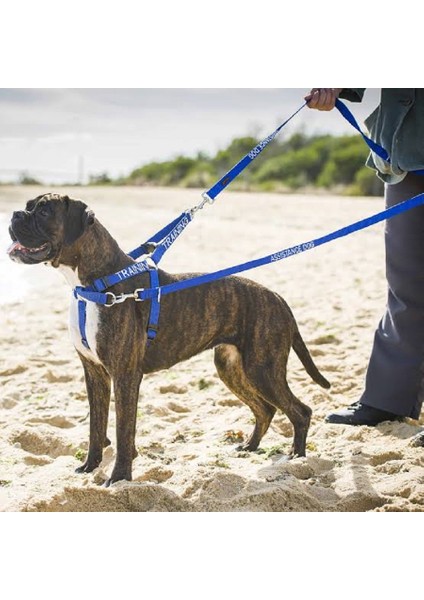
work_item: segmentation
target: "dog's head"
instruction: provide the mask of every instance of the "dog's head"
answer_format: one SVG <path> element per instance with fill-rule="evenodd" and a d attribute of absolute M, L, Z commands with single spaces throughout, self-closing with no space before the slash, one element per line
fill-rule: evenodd
<path fill-rule="evenodd" d="M 13 212 L 9 232 L 13 242 L 8 250 L 9 257 L 14 261 L 26 264 L 37 264 L 43 262 L 49 262 L 56 267 L 60 264 L 60 258 L 63 250 L 73 245 L 94 222 L 94 213 L 88 209 L 86 204 L 78 200 L 73 200 L 68 197 L 57 194 L 45 194 L 27 202 L 25 210 Z"/>

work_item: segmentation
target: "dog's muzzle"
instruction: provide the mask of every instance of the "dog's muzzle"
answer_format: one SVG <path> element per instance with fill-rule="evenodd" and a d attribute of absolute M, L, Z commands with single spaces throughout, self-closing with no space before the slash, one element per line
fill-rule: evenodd
<path fill-rule="evenodd" d="M 12 260 L 27 264 L 35 264 L 41 262 L 47 258 L 52 248 L 51 244 L 46 240 L 42 240 L 32 232 L 30 215 L 25 211 L 15 211 L 13 214 L 9 231 L 13 243 L 8 248 L 7 253 Z"/>

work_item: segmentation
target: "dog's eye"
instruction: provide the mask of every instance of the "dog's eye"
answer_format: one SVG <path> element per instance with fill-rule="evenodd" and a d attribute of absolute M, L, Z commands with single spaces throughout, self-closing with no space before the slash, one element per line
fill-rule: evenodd
<path fill-rule="evenodd" d="M 50 213 L 49 209 L 46 207 L 42 208 L 41 208 L 38 212 L 39 215 L 43 217 L 48 217 Z"/>

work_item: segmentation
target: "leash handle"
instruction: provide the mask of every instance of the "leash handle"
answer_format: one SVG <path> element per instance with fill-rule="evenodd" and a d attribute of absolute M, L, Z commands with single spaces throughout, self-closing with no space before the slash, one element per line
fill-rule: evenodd
<path fill-rule="evenodd" d="M 378 156 L 390 164 L 390 157 L 386 150 L 381 146 L 368 137 L 361 129 L 352 113 L 344 103 L 340 99 L 336 99 L 335 107 L 337 108 L 342 116 L 359 132 L 366 143 L 370 149 L 372 151 Z M 424 169 L 419 169 L 410 172 L 420 175 L 424 175 Z"/>
<path fill-rule="evenodd" d="M 335 106 L 343 117 L 358 131 L 370 149 L 381 158 L 390 164 L 390 159 L 389 155 L 385 149 L 377 143 L 368 137 L 361 129 L 355 118 L 352 113 L 348 108 L 341 100 L 337 98 L 335 104 Z"/>

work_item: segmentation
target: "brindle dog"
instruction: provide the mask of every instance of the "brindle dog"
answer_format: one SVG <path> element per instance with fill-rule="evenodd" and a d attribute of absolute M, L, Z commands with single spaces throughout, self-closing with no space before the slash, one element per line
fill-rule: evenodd
<path fill-rule="evenodd" d="M 115 394 L 117 451 L 115 464 L 108 483 L 131 479 L 133 459 L 136 455 L 135 442 L 137 406 L 140 385 L 144 374 L 166 369 L 207 349 L 215 348 L 215 362 L 220 378 L 238 398 L 249 406 L 255 417 L 255 427 L 243 450 L 256 450 L 278 408 L 285 413 L 295 428 L 291 456 L 304 456 L 311 409 L 298 400 L 289 388 L 286 378 L 287 359 L 292 346 L 313 381 L 325 388 L 331 386 L 317 369 L 303 341 L 290 308 L 278 294 L 250 280 L 237 277 L 229 277 L 164 296 L 162 300 L 158 335 L 152 344 L 146 344 L 146 330 L 149 312 L 149 302 L 127 301 L 109 308 L 88 302 L 86 332 L 90 350 L 82 346 L 78 325 L 76 300 L 72 298 L 70 330 L 73 341 L 83 365 L 90 408 L 90 433 L 88 456 L 77 472 L 91 472 L 100 464 L 104 447 L 110 443 L 107 437 L 107 424 L 112 380 Z M 133 262 L 83 202 L 56 194 L 45 194 L 28 202 L 25 210 L 13 213 L 10 230 L 13 242 L 9 250 L 10 257 L 15 261 L 27 264 L 48 263 L 62 271 L 72 286 L 89 285 L 97 278 L 119 271 Z M 110 288 L 116 295 L 149 286 L 148 274 L 144 273 Z M 194 275 L 190 274 L 175 275 L 159 270 L 160 285 L 166 285 Z"/>

